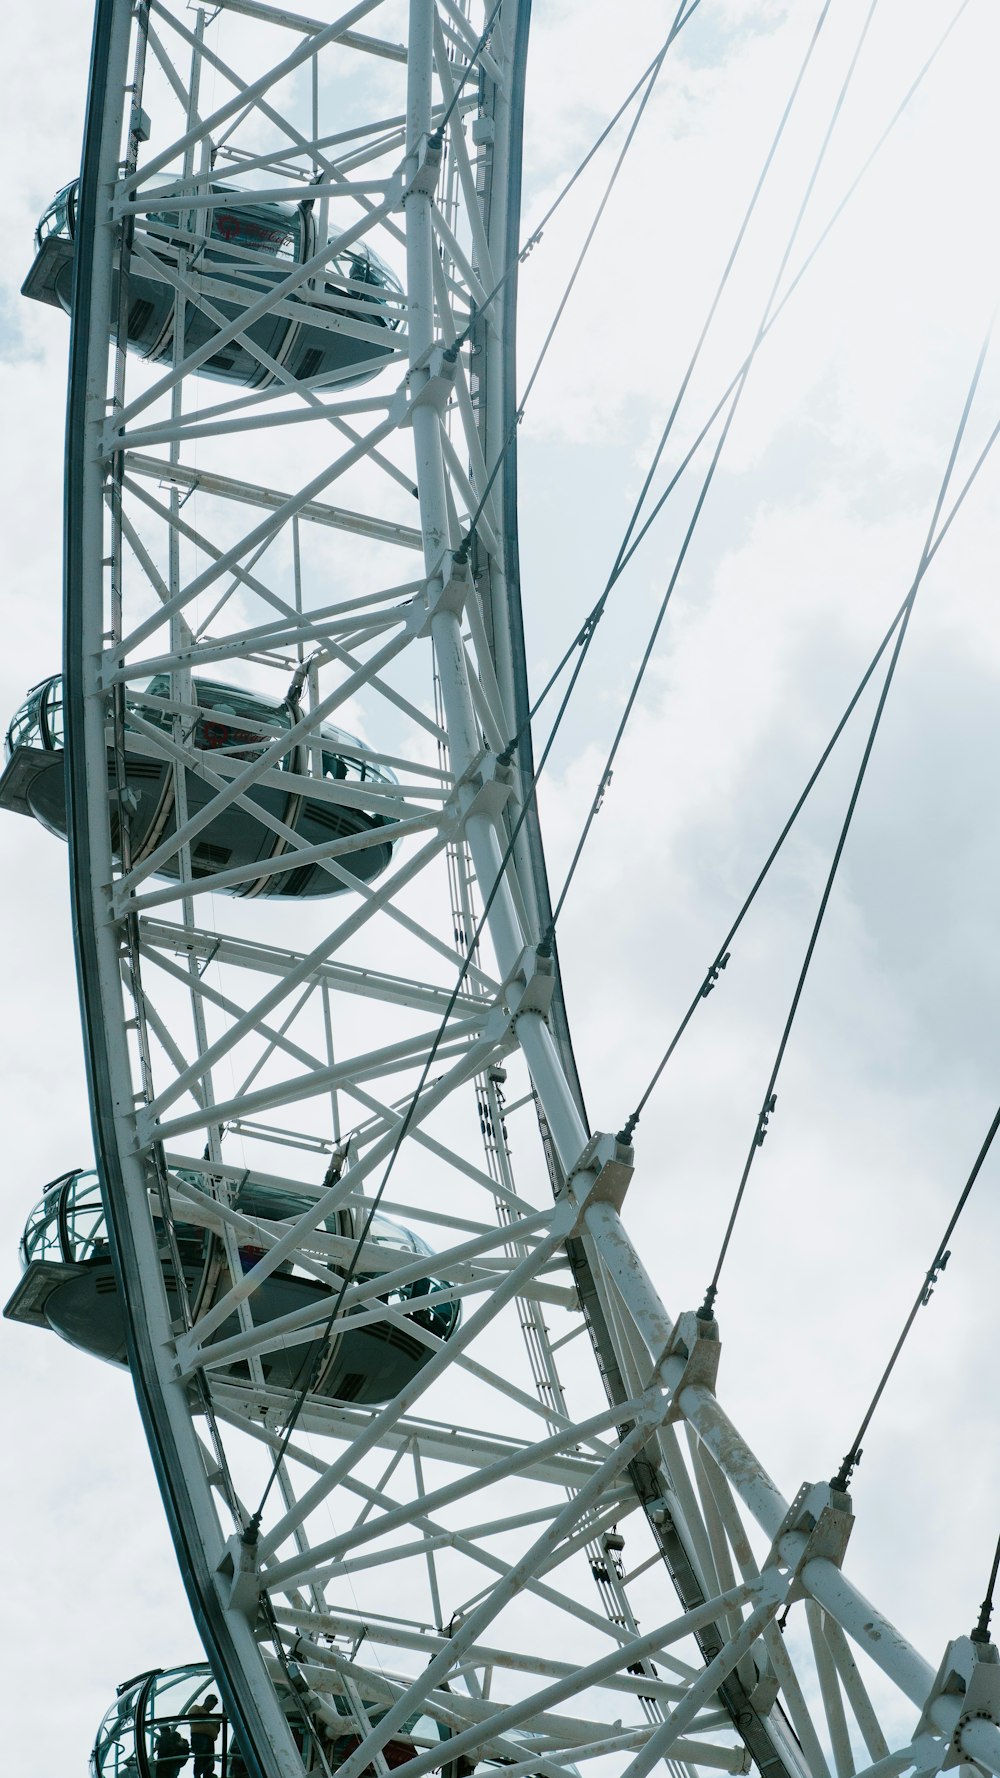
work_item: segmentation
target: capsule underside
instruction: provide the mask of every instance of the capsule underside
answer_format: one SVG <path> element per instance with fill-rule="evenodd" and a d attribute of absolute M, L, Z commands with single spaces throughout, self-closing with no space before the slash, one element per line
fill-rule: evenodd
<path fill-rule="evenodd" d="M 126 1323 L 116 1281 L 96 1175 L 70 1173 L 52 1187 L 30 1218 L 22 1247 L 23 1277 L 4 1310 L 7 1318 L 50 1329 L 80 1349 L 113 1363 L 127 1364 Z M 375 1322 L 324 1343 L 324 1357 L 315 1364 L 315 1341 L 298 1342 L 259 1357 L 267 1387 L 295 1390 L 307 1385 L 312 1396 L 372 1406 L 390 1399 L 416 1375 L 436 1349 L 394 1322 Z M 175 1230 L 188 1300 L 206 1310 L 229 1289 L 231 1281 L 218 1238 L 190 1224 L 177 1223 Z M 330 1297 L 330 1286 L 283 1266 L 260 1283 L 247 1300 L 255 1326 L 261 1326 Z M 283 1220 L 302 1214 L 309 1201 L 246 1184 L 233 1203 L 241 1215 Z M 440 1338 L 447 1338 L 459 1322 L 458 1305 L 431 1303 L 408 1318 Z M 379 1218 L 375 1242 L 432 1257 L 424 1242 L 387 1218 Z M 180 1315 L 180 1296 L 170 1251 L 164 1240 L 161 1251 L 165 1289 Z M 434 1288 L 431 1278 L 423 1278 L 395 1293 L 401 1303 L 421 1298 Z M 236 1312 L 218 1328 L 214 1338 L 221 1343 L 242 1332 Z M 245 1363 L 215 1368 L 215 1376 L 237 1381 L 249 1378 Z M 241 1249 L 244 1266 L 252 1267 L 264 1248 Z"/>
<path fill-rule="evenodd" d="M 281 871 L 275 861 L 289 853 L 291 844 L 235 802 L 216 815 L 190 843 L 191 878 L 200 879 L 227 871 L 244 873 L 239 880 L 219 887 L 240 897 L 329 896 L 350 886 L 316 860 Z M 288 789 L 255 785 L 245 793 L 251 803 L 292 830 L 303 846 L 327 846 L 332 842 L 357 841 L 337 855 L 341 866 L 361 882 L 370 882 L 386 868 L 392 856 L 391 819 L 381 814 L 306 793 L 302 787 L 302 771 L 296 771 L 297 785 Z M 10 729 L 15 742 L 0 781 L 0 807 L 31 815 L 59 838 L 67 837 L 66 781 L 60 729 L 53 731 L 43 714 L 59 681 L 51 680 L 35 690 L 39 717 L 27 725 L 20 712 Z M 134 735 L 126 741 L 125 778 L 131 861 L 138 866 L 177 831 L 177 789 L 173 766 Z M 220 719 L 220 698 L 238 699 L 244 710 L 256 704 L 263 729 L 290 722 L 280 706 L 209 682 L 195 684 L 200 706 L 218 714 L 201 718 L 194 738 L 197 744 L 237 758 L 248 758 L 239 741 L 252 750 L 260 730 L 243 730 L 227 711 Z M 359 742 L 356 759 L 323 749 L 324 782 L 355 776 L 357 782 L 390 783 L 392 774 L 366 766 Z M 216 794 L 216 787 L 187 769 L 184 774 L 188 818 L 198 815 Z M 108 750 L 109 806 L 113 848 L 120 856 L 122 836 L 114 758 Z M 175 881 L 181 875 L 181 859 L 176 855 L 162 860 L 156 874 Z M 281 765 L 289 771 L 302 763 L 291 753 Z M 133 706 L 148 718 L 158 714 L 138 701 Z M 349 739 L 330 731 L 330 748 Z M 253 866 L 271 866 L 255 873 Z"/>
<path fill-rule="evenodd" d="M 243 203 L 215 211 L 210 237 L 180 228 L 177 213 L 136 219 L 135 241 L 162 266 L 162 271 L 133 254 L 128 274 L 126 324 L 128 347 L 156 363 L 173 362 L 176 347 L 189 356 L 210 343 L 222 328 L 238 320 L 247 306 L 288 277 L 305 251 L 302 217 L 272 206 Z M 269 311 L 246 328 L 245 337 L 296 380 L 334 377 L 340 386 L 373 376 L 393 350 L 390 318 L 385 309 L 384 290 L 391 288 L 388 276 L 373 276 L 370 258 L 356 253 L 340 279 L 323 276 L 283 299 L 285 311 Z M 68 203 L 63 224 L 43 238 L 21 290 L 25 296 L 71 312 L 74 251 Z M 239 337 L 225 342 L 198 367 L 202 375 L 248 387 L 264 387 L 281 380 L 279 370 L 267 367 Z M 178 305 L 171 274 L 179 274 L 202 293 L 214 316 L 194 301 L 183 302 L 183 339 L 175 335 Z M 111 314 L 117 325 L 120 291 L 117 270 L 112 281 Z"/>

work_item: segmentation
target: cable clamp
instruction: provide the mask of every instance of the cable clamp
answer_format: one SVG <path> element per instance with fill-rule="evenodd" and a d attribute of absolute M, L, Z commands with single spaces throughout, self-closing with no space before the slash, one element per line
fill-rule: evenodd
<path fill-rule="evenodd" d="M 562 1192 L 582 1210 L 592 1203 L 609 1203 L 619 1212 L 634 1171 L 634 1151 L 618 1142 L 614 1135 L 596 1132 L 589 1140 L 568 1176 Z"/>
<path fill-rule="evenodd" d="M 686 1311 L 680 1315 L 670 1338 L 657 1363 L 656 1372 L 671 1395 L 671 1405 L 666 1416 L 667 1423 L 684 1417 L 678 1402 L 683 1391 L 690 1385 L 697 1385 L 715 1395 L 721 1350 L 717 1321 L 701 1319 L 696 1311 Z"/>
<path fill-rule="evenodd" d="M 926 1307 L 929 1303 L 940 1274 L 946 1267 L 951 1255 L 950 1250 L 946 1250 L 934 1263 L 926 1275 L 924 1290 L 921 1297 L 921 1305 Z"/>
<path fill-rule="evenodd" d="M 796 1495 L 777 1533 L 764 1567 L 781 1566 L 789 1569 L 793 1577 L 799 1577 L 806 1564 L 816 1558 L 829 1561 L 839 1568 L 842 1564 L 854 1522 L 850 1495 L 835 1489 L 830 1482 L 803 1483 Z M 789 1596 L 790 1602 L 804 1596 L 808 1589 L 798 1580 Z"/>
<path fill-rule="evenodd" d="M 774 1112 L 776 1105 L 777 1093 L 771 1093 L 759 1115 L 755 1141 L 757 1147 L 762 1147 L 767 1134 L 770 1116 Z"/>
<path fill-rule="evenodd" d="M 442 413 L 453 392 L 458 358 L 458 354 L 439 344 L 434 344 L 426 350 L 410 368 L 407 379 L 408 401 L 404 425 L 412 424 L 412 411 L 419 406 L 430 406 Z"/>
<path fill-rule="evenodd" d="M 238 1536 L 233 1536 L 227 1541 L 224 1554 L 217 1568 L 217 1586 L 224 1608 L 241 1613 L 252 1624 L 256 1621 L 263 1584 L 259 1569 L 257 1543 L 248 1543 Z"/>
<path fill-rule="evenodd" d="M 963 1636 L 949 1643 L 920 1717 L 915 1739 L 923 1735 L 950 1736 L 947 1751 L 940 1765 L 947 1769 L 974 1759 L 974 1725 L 984 1722 L 1000 1728 L 1000 1652 L 992 1642 L 978 1643 L 970 1636 Z"/>
<path fill-rule="evenodd" d="M 438 131 L 423 138 L 417 148 L 415 157 L 410 155 L 404 169 L 400 202 L 404 205 L 409 197 L 417 195 L 435 196 L 443 159 L 444 139 Z"/>
<path fill-rule="evenodd" d="M 725 970 L 730 960 L 730 952 L 726 951 L 724 955 L 713 963 L 708 970 L 700 992 L 703 999 L 707 998 L 713 990 L 719 979 L 721 972 Z"/>

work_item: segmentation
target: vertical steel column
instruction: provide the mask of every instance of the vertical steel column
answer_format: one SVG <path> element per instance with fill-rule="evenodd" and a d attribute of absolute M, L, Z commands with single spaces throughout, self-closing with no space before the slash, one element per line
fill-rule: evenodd
<path fill-rule="evenodd" d="M 412 0 L 408 57 L 407 149 L 405 184 L 410 188 L 405 201 L 409 319 L 410 384 L 416 475 L 423 527 L 425 572 L 439 588 L 452 541 L 448 520 L 440 415 L 437 407 L 418 398 L 430 375 L 427 359 L 434 342 L 432 193 L 412 188 L 432 126 L 433 0 Z M 568 1170 L 576 1162 L 588 1137 L 544 1019 L 537 1013 L 526 1012 L 518 1020 L 517 1034 L 544 1111 L 561 1164 Z M 453 769 L 460 778 L 481 750 L 469 683 L 459 616 L 454 610 L 440 608 L 432 613 L 431 629 L 446 716 Z M 510 888 L 502 881 L 493 900 L 488 920 L 502 978 L 512 974 L 532 936 L 523 932 Z M 490 816 L 475 814 L 466 823 L 466 836 L 484 900 L 489 896 L 500 872 L 502 849 L 495 822 Z M 469 786 L 466 802 L 471 802 L 475 791 Z"/>

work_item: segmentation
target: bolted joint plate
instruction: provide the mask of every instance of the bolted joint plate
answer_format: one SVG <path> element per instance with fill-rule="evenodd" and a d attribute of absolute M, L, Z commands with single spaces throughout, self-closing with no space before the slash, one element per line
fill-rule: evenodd
<path fill-rule="evenodd" d="M 243 1542 L 239 1536 L 235 1535 L 227 1541 L 224 1554 L 217 1568 L 217 1588 L 224 1607 L 245 1616 L 252 1625 L 256 1621 L 263 1584 L 259 1571 L 256 1549 Z"/>
<path fill-rule="evenodd" d="M 591 1203 L 609 1203 L 619 1212 L 633 1174 L 634 1150 L 618 1142 L 615 1136 L 597 1131 L 590 1139 L 567 1177 L 564 1192 L 582 1211 Z"/>
<path fill-rule="evenodd" d="M 487 753 L 482 756 L 470 781 L 474 791 L 470 801 L 462 801 L 462 818 L 465 822 L 472 816 L 484 815 L 496 821 L 513 794 L 513 767 L 501 764 L 496 753 Z M 515 984 L 522 975 L 525 957 L 534 957 L 535 953 L 530 948 L 522 954 L 514 979 Z"/>
<path fill-rule="evenodd" d="M 427 638 L 431 633 L 432 620 L 442 612 L 451 612 L 461 620 L 471 588 L 471 576 L 468 561 L 457 560 L 455 552 L 448 552 L 438 563 L 432 576 L 428 580 L 423 599 L 415 599 L 407 609 L 407 626 L 412 636 Z"/>
<path fill-rule="evenodd" d="M 412 410 L 419 406 L 431 406 L 442 412 L 453 392 L 457 360 L 449 360 L 439 343 L 429 348 L 411 368 L 407 379 L 408 397 L 405 424 L 412 424 Z"/>
<path fill-rule="evenodd" d="M 507 1000 L 514 1021 L 524 1013 L 532 1012 L 547 1017 L 555 986 L 554 962 L 552 956 L 539 956 L 537 947 L 529 946 L 523 952 L 507 986 Z"/>
<path fill-rule="evenodd" d="M 945 1727 L 943 1706 L 951 1706 L 950 1714 L 955 1714 L 954 1726 L 942 1764 L 944 1770 L 969 1761 L 970 1755 L 962 1746 L 963 1732 L 975 1723 L 985 1722 L 1000 1728 L 1000 1653 L 993 1643 L 977 1643 L 965 1635 L 949 1643 L 921 1715 L 915 1739 L 923 1735 L 940 1735 Z"/>
<path fill-rule="evenodd" d="M 421 195 L 433 197 L 437 187 L 443 160 L 444 143 L 425 135 L 417 148 L 415 160 L 411 157 L 404 168 L 404 187 L 401 197 L 402 204 L 412 195 Z"/>
<path fill-rule="evenodd" d="M 717 1321 L 702 1320 L 694 1310 L 681 1313 L 657 1366 L 658 1373 L 663 1376 L 671 1392 L 672 1404 L 666 1416 L 668 1422 L 683 1418 L 682 1409 L 677 1405 L 684 1389 L 690 1385 L 698 1385 L 715 1394 L 721 1351 Z"/>
<path fill-rule="evenodd" d="M 797 1493 L 775 1538 L 765 1566 L 783 1565 L 789 1568 L 796 1577 L 808 1562 L 818 1558 L 828 1560 L 839 1568 L 842 1564 L 854 1522 L 849 1494 L 834 1489 L 828 1481 L 812 1484 L 804 1483 Z M 791 1600 L 803 1597 L 806 1589 L 800 1585 L 794 1586 L 789 1596 Z"/>

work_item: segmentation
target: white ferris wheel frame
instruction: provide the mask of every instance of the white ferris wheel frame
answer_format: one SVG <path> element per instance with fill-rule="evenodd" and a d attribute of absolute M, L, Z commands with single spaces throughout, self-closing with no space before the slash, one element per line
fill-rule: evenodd
<path fill-rule="evenodd" d="M 547 929 L 548 895 L 534 811 L 508 845 L 532 775 L 529 740 L 505 756 L 528 708 L 517 578 L 513 349 L 527 0 L 505 0 L 484 44 L 484 17 L 449 0 L 411 0 L 405 47 L 370 32 L 382 0 L 365 0 L 323 26 L 256 0 L 225 0 L 224 10 L 274 32 L 275 62 L 207 119 L 199 113 L 198 77 L 209 51 L 183 9 L 99 0 L 77 235 L 66 491 L 66 692 L 74 917 L 95 1137 L 139 1402 L 195 1617 L 253 1777 L 303 1771 L 276 1684 L 292 1659 L 311 1708 L 327 1684 L 360 1703 L 359 1616 L 322 1587 L 379 1541 L 382 1566 L 420 1555 L 435 1590 L 434 1550 L 453 1547 L 478 1560 L 496 1528 L 523 1536 L 519 1560 L 494 1561 L 479 1600 L 449 1625 L 360 1616 L 362 1635 L 400 1657 L 401 1673 L 367 1670 L 383 1712 L 339 1769 L 356 1778 L 418 1707 L 450 1726 L 451 1750 L 553 1778 L 586 1759 L 639 1778 L 663 1757 L 693 1768 L 849 1778 L 865 1748 L 868 1778 L 966 1763 L 1000 1773 L 1000 1686 L 991 1651 L 960 1637 L 935 1670 L 844 1575 L 851 1501 L 820 1481 L 785 1499 L 727 1415 L 715 1391 L 722 1350 L 715 1324 L 668 1313 L 622 1222 L 633 1152 L 585 1123 Z M 192 419 L 183 398 L 202 361 L 323 269 L 327 244 L 203 346 L 133 395 L 124 351 L 108 344 L 113 288 L 133 218 L 150 214 L 166 187 L 210 211 L 203 145 L 255 103 L 313 175 L 313 196 L 355 203 L 341 247 L 387 220 L 405 239 L 405 364 L 389 393 L 297 390 L 298 411 L 337 429 L 337 449 L 294 494 L 190 464 L 184 447 L 204 435 L 271 430 L 278 450 L 290 410 L 265 397 L 232 402 L 221 422 Z M 335 878 L 363 893 L 311 953 L 274 941 L 220 932 L 198 917 L 189 843 L 211 815 L 194 815 L 137 866 L 114 860 L 108 802 L 108 702 L 141 673 L 170 671 L 179 717 L 193 666 L 282 656 L 306 644 L 322 653 L 299 729 L 304 747 L 347 698 L 370 692 L 447 739 L 444 769 L 405 772 L 385 797 L 408 849 L 373 890 L 351 879 L 343 844 L 317 848 Z M 379 1097 L 379 1079 L 416 1075 L 434 1058 L 405 1133 L 505 1211 L 495 1228 L 469 1216 L 440 1255 L 440 1273 L 466 1301 L 463 1326 L 392 1403 L 372 1410 L 308 1400 L 300 1424 L 325 1443 L 321 1460 L 293 1443 L 287 1455 L 311 1481 L 298 1496 L 284 1468 L 281 1508 L 249 1543 L 227 1519 L 226 1436 L 278 1450 L 283 1402 L 213 1374 L 224 1361 L 253 1365 L 274 1338 L 246 1310 L 255 1288 L 290 1256 L 333 1288 L 340 1250 L 316 1232 L 337 1205 L 372 1190 L 397 1144 L 403 1111 Z M 234 1263 L 241 1222 L 226 1198 L 241 1169 L 226 1157 L 221 1134 L 346 1087 L 371 1113 L 344 1171 L 331 1167 L 308 1215 L 263 1235 L 267 1255 L 245 1279 Z M 257 562 L 275 538 L 311 524 L 333 530 L 345 549 L 377 543 L 407 555 L 396 585 L 316 613 L 287 610 L 204 643 L 185 626 L 193 598 L 223 578 L 259 597 Z M 286 119 L 271 89 L 336 50 L 406 69 L 406 115 L 381 124 L 377 145 L 394 170 L 368 181 Z M 535 1440 L 419 1418 L 420 1395 L 515 1304 L 538 1359 Z M 452 906 L 431 931 L 398 903 L 409 883 L 449 852 L 464 946 L 474 923 L 471 881 L 488 904 L 488 943 L 452 1007 L 442 980 L 398 977 L 340 956 L 353 936 L 392 918 L 455 972 Z M 196 1167 L 205 1141 L 203 1219 L 221 1235 L 233 1272 L 221 1300 L 179 1328 L 168 1301 L 151 1205 L 195 1215 L 176 1169 Z M 603 1563 L 605 1621 L 544 1579 L 601 1554 L 609 1528 L 633 1509 L 645 1516 L 663 1601 L 656 1628 L 640 1634 L 614 1563 Z M 423 1017 L 419 1032 L 347 1060 L 314 1053 L 285 1014 L 297 990 L 325 1000 L 339 993 Z M 526 1069 L 553 1190 L 547 1205 L 522 1199 L 510 1169 L 496 1075 L 516 1056 Z M 247 764 L 198 753 L 181 721 L 172 739 L 149 727 L 145 748 L 209 783 L 222 810 L 277 773 L 287 736 Z M 590 1634 L 596 1652 L 580 1665 L 494 1641 L 489 1629 L 525 1590 L 556 1624 L 566 1611 Z M 576 1314 L 594 1346 L 594 1394 L 581 1414 L 557 1399 L 544 1304 Z M 136 29 L 172 73 L 189 128 L 149 160 Z M 426 1128 L 436 1109 L 475 1080 L 488 1102 L 491 1169 L 449 1149 Z M 284 1078 L 217 1100 L 211 1070 L 251 1041 L 289 1064 Z M 238 541 L 215 547 L 181 515 L 192 487 L 254 515 Z M 309 1514 L 350 1478 L 373 1499 L 354 1527 L 316 1541 Z M 394 663 L 409 650 L 434 666 L 440 703 L 436 724 L 392 683 Z M 374 1449 L 413 1463 L 417 1490 L 405 1501 L 356 1477 Z M 338 482 L 364 462 L 383 470 L 388 499 L 364 510 L 331 504 Z M 489 1492 L 511 1477 L 558 1490 L 558 1503 L 504 1519 Z M 863 1675 L 877 1667 L 911 1712 L 909 1736 L 883 1732 Z M 188 1054 L 160 1010 L 153 977 L 189 995 L 196 1052 Z M 416 522 L 402 523 L 388 449 L 409 449 Z M 209 962 L 266 987 L 247 1006 L 210 985 Z M 343 1298 L 341 1317 L 386 1317 L 377 1289 L 361 1280 Z M 177 268 L 177 300 L 212 304 L 212 279 Z M 427 1267 L 382 1256 L 378 1284 L 402 1287 Z M 777 1620 L 800 1601 L 807 1632 L 793 1651 Z M 208 565 L 185 584 L 179 555 L 194 543 Z M 153 872 L 175 852 L 181 880 L 163 889 Z M 144 539 L 150 512 L 163 529 L 160 566 Z M 339 1130 L 311 1148 L 324 1167 L 337 1158 Z M 411 1778 L 441 1762 L 431 1746 L 402 1769 Z M 494 1673 L 521 1684 L 520 1696 L 489 1698 Z M 464 1509 L 481 1493 L 488 1503 L 471 1539 Z M 423 1490 L 421 1465 L 459 1477 Z M 284 859 L 300 842 L 271 818 Z M 272 166 L 268 198 L 294 195 Z M 235 1311 L 242 1332 L 212 1340 Z M 317 1311 L 285 1336 L 317 1332 Z M 169 618 L 170 645 L 146 648 Z M 136 578 L 159 604 L 134 604 Z"/>

